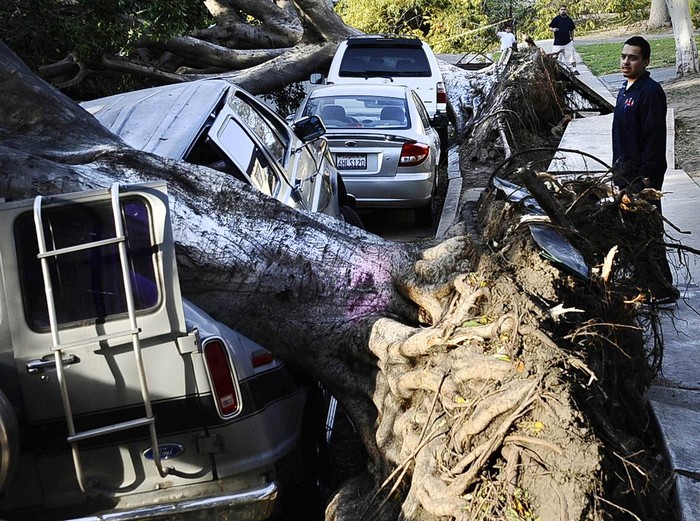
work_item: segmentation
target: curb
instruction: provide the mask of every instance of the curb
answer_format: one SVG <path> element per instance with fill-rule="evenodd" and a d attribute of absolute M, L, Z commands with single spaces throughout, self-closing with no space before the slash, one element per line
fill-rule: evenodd
<path fill-rule="evenodd" d="M 438 227 L 435 236 L 437 238 L 443 237 L 448 229 L 453 225 L 456 219 L 460 200 L 462 184 L 462 180 L 459 162 L 459 146 L 455 144 L 448 149 L 448 164 L 447 168 L 448 184 L 446 195 Z"/>

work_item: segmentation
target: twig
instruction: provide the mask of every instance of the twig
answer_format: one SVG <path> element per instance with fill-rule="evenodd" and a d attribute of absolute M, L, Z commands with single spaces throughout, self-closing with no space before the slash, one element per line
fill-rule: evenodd
<path fill-rule="evenodd" d="M 638 521 L 642 521 L 639 517 L 634 514 L 634 513 L 627 509 L 609 501 L 597 495 L 594 495 L 595 499 L 599 500 L 630 515 L 635 519 Z"/>

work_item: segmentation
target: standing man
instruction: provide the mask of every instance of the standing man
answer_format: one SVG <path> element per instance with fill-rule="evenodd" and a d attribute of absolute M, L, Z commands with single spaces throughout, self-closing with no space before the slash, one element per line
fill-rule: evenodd
<path fill-rule="evenodd" d="M 612 131 L 613 147 L 613 170 L 615 182 L 618 187 L 637 192 L 646 187 L 661 190 L 667 165 L 666 160 L 666 121 L 667 105 L 665 93 L 660 85 L 652 79 L 646 69 L 649 64 L 651 50 L 648 41 L 638 35 L 626 40 L 621 52 L 620 65 L 622 74 L 626 81 L 618 93 L 614 114 Z"/>
<path fill-rule="evenodd" d="M 573 44 L 575 25 L 572 19 L 568 16 L 566 5 L 562 5 L 559 10 L 559 15 L 553 18 L 549 25 L 554 33 L 553 53 L 559 52 L 559 59 L 565 63 L 569 63 L 575 75 L 580 74 L 576 69 L 576 62 Z"/>
<path fill-rule="evenodd" d="M 666 125 L 667 103 L 666 96 L 661 86 L 651 78 L 647 68 L 649 64 L 651 51 L 648 41 L 638 35 L 628 39 L 623 46 L 620 57 L 620 68 L 625 81 L 617 96 L 612 128 L 613 162 L 612 172 L 615 184 L 620 188 L 634 194 L 648 187 L 661 191 L 667 166 L 666 157 Z M 656 262 L 662 275 L 666 281 L 672 284 L 672 276 L 663 246 L 653 248 L 650 252 L 652 260 Z M 670 294 L 662 297 L 677 298 L 677 291 L 674 287 Z M 653 203 L 661 214 L 661 204 L 658 200 Z M 659 240 L 663 235 L 663 227 L 659 231 Z"/>

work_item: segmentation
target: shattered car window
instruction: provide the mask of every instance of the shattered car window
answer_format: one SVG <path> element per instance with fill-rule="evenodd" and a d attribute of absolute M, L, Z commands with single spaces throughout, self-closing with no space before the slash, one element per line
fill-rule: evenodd
<path fill-rule="evenodd" d="M 276 161 L 283 165 L 290 141 L 288 133 L 284 128 L 277 126 L 275 122 L 264 117 L 250 104 L 239 97 L 239 92 L 237 95 L 230 98 L 229 103 L 230 107 L 261 140 L 273 155 Z"/>

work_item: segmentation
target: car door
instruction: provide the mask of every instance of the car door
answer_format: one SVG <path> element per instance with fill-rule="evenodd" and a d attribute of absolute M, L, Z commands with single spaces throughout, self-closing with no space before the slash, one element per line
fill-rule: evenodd
<path fill-rule="evenodd" d="M 196 337 L 187 333 L 177 274 L 164 183 L 122 194 L 118 203 L 125 225 L 129 279 L 135 312 L 128 313 L 125 296 L 128 290 L 121 272 L 111 194 L 106 190 L 45 199 L 34 204 L 14 203 L 0 206 L 0 237 L 2 274 L 6 292 L 5 327 L 9 327 L 21 397 L 21 422 L 25 430 L 18 482 L 35 483 L 38 487 L 21 487 L 10 495 L 13 502 L 49 506 L 77 502 L 82 496 L 76 476 L 77 459 L 87 489 L 96 487 L 116 495 L 154 490 L 164 482 L 153 463 L 153 447 L 145 423 L 121 430 L 110 429 L 116 424 L 139 421 L 147 415 L 140 377 L 144 375 L 157 429 L 161 434 L 159 452 L 173 449 L 170 465 L 181 470 L 182 476 L 168 476 L 169 486 L 213 479 L 211 458 L 197 450 L 197 439 L 205 436 L 198 392 L 201 362 L 194 357 Z M 37 228 L 42 228 L 47 251 L 63 251 L 46 257 L 51 287 L 48 291 L 38 254 Z M 63 361 L 63 377 L 70 410 L 66 411 L 55 361 L 57 352 Z M 134 351 L 132 319 L 137 323 L 140 352 L 145 369 L 141 374 Z M 77 441 L 71 456 L 70 423 L 78 437 L 89 432 L 94 433 Z M 47 305 L 47 292 L 55 304 L 55 316 Z M 44 226 L 35 226 L 35 219 Z"/>
<path fill-rule="evenodd" d="M 294 156 L 292 146 L 295 142 L 290 127 L 280 119 L 273 117 L 271 111 L 240 90 L 232 88 L 226 102 L 217 115 L 209 132 L 209 136 L 230 158 L 247 177 L 251 184 L 262 192 L 290 206 L 311 210 L 313 205 L 306 197 L 314 192 L 312 187 L 307 187 L 313 180 L 297 177 L 299 159 Z"/>

